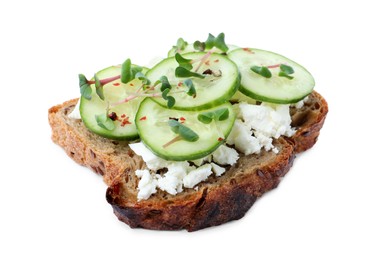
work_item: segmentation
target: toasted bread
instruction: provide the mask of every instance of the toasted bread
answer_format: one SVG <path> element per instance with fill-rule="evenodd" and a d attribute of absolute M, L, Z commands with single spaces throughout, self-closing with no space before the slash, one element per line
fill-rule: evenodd
<path fill-rule="evenodd" d="M 302 108 L 291 108 L 292 126 L 297 127 L 297 132 L 290 138 L 281 137 L 273 142 L 274 146 L 278 148 L 279 153 L 267 152 L 263 151 L 259 154 L 247 155 L 241 155 L 239 160 L 233 167 L 227 167 L 226 173 L 220 177 L 210 177 L 205 181 L 199 184 L 197 189 L 187 189 L 176 195 L 172 195 L 160 190 L 147 200 L 137 201 L 137 194 L 138 179 L 133 171 L 147 167 L 140 156 L 135 155 L 126 142 L 113 141 L 99 136 L 88 131 L 81 120 L 72 119 L 67 116 L 77 103 L 77 98 L 53 107 L 49 109 L 49 120 L 52 130 L 52 140 L 63 148 L 70 157 L 80 164 L 89 167 L 95 172 L 102 175 L 108 187 L 107 192 L 107 200 L 112 206 L 117 217 L 131 227 L 141 227 L 150 229 L 167 230 L 187 229 L 189 231 L 195 231 L 206 227 L 218 225 L 233 220 L 241 218 L 259 197 L 267 191 L 276 187 L 282 178 L 291 167 L 296 154 L 312 147 L 316 142 L 328 111 L 328 104 L 321 95 L 314 91 Z"/>

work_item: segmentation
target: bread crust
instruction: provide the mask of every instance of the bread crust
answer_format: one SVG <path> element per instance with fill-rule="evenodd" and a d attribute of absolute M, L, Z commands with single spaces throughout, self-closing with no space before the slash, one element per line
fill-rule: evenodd
<path fill-rule="evenodd" d="M 86 129 L 81 120 L 70 119 L 68 115 L 76 104 L 78 99 L 74 99 L 48 109 L 48 116 L 52 131 L 52 140 L 63 148 L 74 161 L 91 169 L 95 172 L 103 176 L 108 187 L 106 195 L 107 200 L 112 206 L 117 217 L 132 228 L 139 227 L 160 230 L 172 230 L 185 229 L 193 231 L 242 218 L 259 197 L 269 190 L 277 187 L 281 179 L 289 170 L 292 165 L 296 153 L 302 152 L 312 147 L 316 142 L 328 112 L 328 104 L 320 94 L 314 91 L 301 109 L 291 109 L 292 125 L 297 128 L 297 132 L 290 138 L 281 137 L 273 143 L 280 151 L 277 155 L 270 152 L 263 152 L 259 155 L 242 156 L 236 165 L 229 168 L 223 176 L 218 178 L 211 177 L 205 182 L 198 185 L 198 190 L 189 189 L 175 196 L 167 195 L 160 191 L 149 199 L 144 201 L 137 201 L 136 197 L 137 177 L 130 181 L 136 169 L 141 169 L 146 167 L 141 157 L 134 154 L 125 142 L 112 141 L 108 139 L 99 137 Z"/>

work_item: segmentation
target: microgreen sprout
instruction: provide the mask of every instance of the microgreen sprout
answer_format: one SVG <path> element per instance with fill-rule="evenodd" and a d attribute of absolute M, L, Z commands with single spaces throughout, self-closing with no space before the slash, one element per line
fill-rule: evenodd
<path fill-rule="evenodd" d="M 214 120 L 215 121 L 221 121 L 226 120 L 229 116 L 229 112 L 228 108 L 221 108 L 223 109 L 219 109 L 212 111 L 200 113 L 198 116 L 198 120 L 203 123 L 205 124 L 209 124 L 210 123 Z"/>
<path fill-rule="evenodd" d="M 281 64 L 280 67 L 280 71 L 278 75 L 279 76 L 281 77 L 285 77 L 291 80 L 292 79 L 295 77 L 289 75 L 294 73 L 294 69 L 290 66 L 283 64 Z"/>
<path fill-rule="evenodd" d="M 272 76 L 272 74 L 268 67 L 262 66 L 263 67 L 257 66 L 253 66 L 249 69 L 255 73 L 266 78 L 271 78 Z"/>
<path fill-rule="evenodd" d="M 102 129 L 108 130 L 110 131 L 115 129 L 115 125 L 112 119 L 110 117 L 109 119 L 108 113 L 103 113 L 105 114 L 95 115 L 95 117 L 96 121 L 99 127 L 104 128 Z"/>
<path fill-rule="evenodd" d="M 195 41 L 193 45 L 195 50 L 201 51 L 210 50 L 215 47 L 218 49 L 219 49 L 225 53 L 227 52 L 229 48 L 228 47 L 225 42 L 225 35 L 224 33 L 220 33 L 217 37 L 215 37 L 211 34 L 210 34 L 205 42 Z"/>
<path fill-rule="evenodd" d="M 271 78 L 272 76 L 270 69 L 273 69 L 280 68 L 280 70 L 278 74 L 279 77 L 284 77 L 290 79 L 291 81 L 294 77 L 289 75 L 294 74 L 294 69 L 290 66 L 283 64 L 274 64 L 276 65 L 262 66 L 252 66 L 250 69 L 257 74 L 262 76 L 266 78 Z"/>
<path fill-rule="evenodd" d="M 199 139 L 199 135 L 193 131 L 193 130 L 179 122 L 178 120 L 174 119 L 169 119 L 168 124 L 171 128 L 172 131 L 177 134 L 177 136 L 162 146 L 165 148 L 178 141 L 183 140 L 190 142 L 194 142 L 198 140 Z"/>
<path fill-rule="evenodd" d="M 173 47 L 173 48 L 175 52 L 175 53 L 179 53 L 185 49 L 188 44 L 183 38 L 179 38 L 177 41 L 176 45 L 174 46 Z"/>

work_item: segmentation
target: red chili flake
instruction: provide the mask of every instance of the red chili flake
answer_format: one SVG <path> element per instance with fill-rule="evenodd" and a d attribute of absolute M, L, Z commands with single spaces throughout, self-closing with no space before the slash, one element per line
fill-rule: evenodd
<path fill-rule="evenodd" d="M 181 87 L 183 83 L 181 82 L 179 82 L 178 85 L 178 87 Z"/>
<path fill-rule="evenodd" d="M 249 48 L 243 48 L 243 50 L 252 54 L 254 54 L 254 52 Z"/>
<path fill-rule="evenodd" d="M 130 120 L 129 122 L 129 117 L 127 117 L 123 119 L 121 123 L 121 125 L 122 127 L 128 124 L 131 124 Z"/>
<path fill-rule="evenodd" d="M 219 62 L 219 59 L 217 59 L 213 61 L 216 63 Z"/>
<path fill-rule="evenodd" d="M 134 86 L 134 84 L 132 83 L 129 84 L 130 86 Z"/>
<path fill-rule="evenodd" d="M 118 83 L 113 83 L 113 86 L 119 86 L 121 84 L 117 82 Z"/>
<path fill-rule="evenodd" d="M 121 118 L 125 118 L 126 116 L 127 115 L 123 114 L 122 113 Z"/>
<path fill-rule="evenodd" d="M 147 119 L 147 118 L 148 117 L 144 116 L 140 118 L 140 121 L 143 121 Z"/>
<path fill-rule="evenodd" d="M 205 63 L 205 65 L 209 66 L 210 65 L 210 61 L 208 59 Z"/>
<path fill-rule="evenodd" d="M 181 118 L 178 120 L 182 121 L 186 121 L 187 120 L 183 117 L 179 117 Z"/>
<path fill-rule="evenodd" d="M 219 137 L 218 140 L 220 142 L 224 140 L 223 138 Z"/>

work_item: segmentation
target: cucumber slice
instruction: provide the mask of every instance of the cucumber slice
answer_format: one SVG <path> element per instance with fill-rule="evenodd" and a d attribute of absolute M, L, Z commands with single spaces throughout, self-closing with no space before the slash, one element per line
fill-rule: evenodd
<path fill-rule="evenodd" d="M 231 97 L 230 102 L 234 103 L 245 102 L 249 104 L 253 104 L 255 105 L 257 101 L 239 91 L 238 91 Z"/>
<path fill-rule="evenodd" d="M 81 97 L 80 108 L 80 112 L 82 120 L 86 127 L 91 131 L 99 135 L 110 139 L 119 140 L 133 140 L 138 138 L 138 132 L 134 120 L 137 111 L 140 103 L 144 99 L 140 97 L 119 105 L 111 105 L 124 99 L 128 96 L 127 92 L 135 92 L 141 85 L 141 80 L 136 79 L 126 84 L 121 83 L 120 79 L 107 83 L 103 88 L 105 100 L 101 100 L 96 93 L 94 84 L 91 85 L 92 91 L 92 96 L 91 101 Z M 99 126 L 96 120 L 96 115 L 101 115 L 107 113 L 107 108 L 109 107 L 108 113 L 114 112 L 117 116 L 117 119 L 113 121 L 115 126 L 114 130 L 108 130 Z M 107 78 L 119 75 L 121 74 L 121 66 L 113 66 L 102 70 L 97 73 L 96 74 L 99 79 Z M 145 73 L 147 69 L 144 68 L 142 72 Z"/>
<path fill-rule="evenodd" d="M 167 160 L 179 161 L 192 160 L 202 158 L 213 152 L 222 144 L 229 134 L 234 123 L 235 117 L 231 104 L 228 102 L 211 109 L 198 112 L 190 111 L 185 111 L 169 109 L 159 105 L 150 98 L 147 98 L 142 101 L 136 116 L 136 124 L 143 143 L 156 155 Z M 176 133 L 174 133 L 168 123 L 171 118 L 177 119 L 185 126 L 189 128 L 199 135 L 199 140 L 192 142 L 181 140 L 173 143 L 164 148 L 163 146 L 178 136 Z M 198 120 L 198 115 L 204 112 L 215 111 L 223 108 L 227 108 L 229 112 L 228 118 L 222 121 L 213 121 L 209 124 L 205 124 Z"/>
<path fill-rule="evenodd" d="M 210 108 L 221 104 L 229 100 L 239 87 L 240 80 L 237 65 L 225 56 L 213 53 L 209 57 L 206 62 L 202 64 L 197 72 L 201 74 L 205 71 L 209 69 L 218 75 L 206 75 L 204 79 L 196 78 L 197 77 L 191 78 L 196 90 L 196 96 L 190 96 L 184 93 L 182 84 L 186 78 L 177 78 L 175 75 L 175 70 L 178 66 L 178 64 L 174 57 L 171 57 L 163 60 L 148 71 L 146 75 L 152 82 L 156 82 L 162 76 L 167 76 L 172 87 L 170 94 L 175 98 L 176 102 L 173 108 L 180 110 L 201 110 Z M 195 53 L 189 53 L 182 56 L 187 59 L 197 60 L 203 57 L 206 53 L 200 52 Z M 159 97 L 153 99 L 162 106 L 167 106 L 167 101 Z M 193 64 L 193 71 L 198 66 L 199 62 Z"/>
<path fill-rule="evenodd" d="M 239 90 L 246 95 L 254 99 L 273 103 L 286 104 L 295 103 L 301 100 L 312 92 L 315 82 L 311 74 L 303 67 L 297 63 L 283 56 L 272 52 L 256 49 L 242 48 L 244 49 L 238 49 L 228 53 L 228 57 L 236 63 L 239 69 L 241 76 L 241 84 Z M 253 66 L 271 66 L 270 70 L 272 74 L 271 78 L 264 77 L 254 72 L 250 68 Z M 294 73 L 289 75 L 293 77 L 293 79 L 278 76 L 281 68 L 276 66 L 282 64 L 290 66 L 294 69 Z"/>
<path fill-rule="evenodd" d="M 198 51 L 194 49 L 194 45 L 193 44 L 189 44 L 185 47 L 186 48 L 178 53 L 183 54 L 193 52 L 198 52 Z M 168 52 L 168 57 L 174 57 L 177 52 L 177 47 L 172 47 Z M 232 51 L 240 47 L 237 47 L 239 46 L 233 45 L 228 44 L 228 52 Z M 224 53 L 219 49 L 215 48 L 214 51 L 216 53 L 220 53 L 218 54 Z"/>

